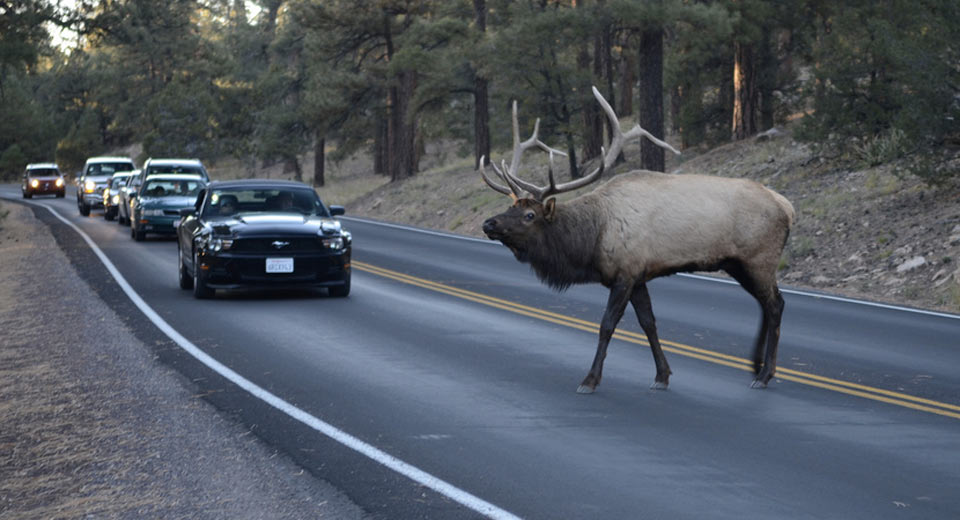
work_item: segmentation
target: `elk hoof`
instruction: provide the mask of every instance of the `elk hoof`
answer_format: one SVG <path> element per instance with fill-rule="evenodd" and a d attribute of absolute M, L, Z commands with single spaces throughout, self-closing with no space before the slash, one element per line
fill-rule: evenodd
<path fill-rule="evenodd" d="M 580 384 L 577 390 L 578 395 L 579 394 L 591 394 L 595 392 L 595 387 L 588 386 L 583 384 Z"/>
<path fill-rule="evenodd" d="M 767 388 L 767 382 L 763 381 L 759 379 L 755 379 L 751 384 L 751 388 L 754 389 L 763 389 Z"/>
<path fill-rule="evenodd" d="M 655 381 L 650 387 L 650 389 L 655 390 L 665 390 L 669 387 L 667 382 Z"/>

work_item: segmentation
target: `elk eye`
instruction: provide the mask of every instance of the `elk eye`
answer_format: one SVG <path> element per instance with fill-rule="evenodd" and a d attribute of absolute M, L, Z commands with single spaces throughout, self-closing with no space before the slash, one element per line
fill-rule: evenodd
<path fill-rule="evenodd" d="M 526 221 L 530 221 L 534 220 L 535 216 L 535 213 L 531 211 L 532 212 L 529 212 L 525 213 L 524 218 Z"/>

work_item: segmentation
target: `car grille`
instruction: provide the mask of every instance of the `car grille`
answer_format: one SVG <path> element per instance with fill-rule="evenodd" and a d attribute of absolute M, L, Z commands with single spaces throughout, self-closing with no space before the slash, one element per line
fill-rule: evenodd
<path fill-rule="evenodd" d="M 289 253 L 312 253 L 326 252 L 322 245 L 319 238 L 311 237 L 299 237 L 281 238 L 271 237 L 269 238 L 248 238 L 235 240 L 231 249 L 232 251 L 249 253 L 251 252 L 277 254 L 281 255 Z"/>

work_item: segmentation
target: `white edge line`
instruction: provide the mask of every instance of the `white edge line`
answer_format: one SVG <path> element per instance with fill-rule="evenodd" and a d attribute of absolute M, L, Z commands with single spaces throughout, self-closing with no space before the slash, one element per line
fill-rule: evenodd
<path fill-rule="evenodd" d="M 50 206 L 27 202 L 32 205 L 46 208 L 56 217 L 79 234 L 91 248 L 133 303 L 165 334 L 185 351 L 202 363 L 249 393 L 300 422 L 353 450 L 473 510 L 493 519 L 519 519 L 519 517 L 452 485 L 369 444 L 315 417 L 262 388 L 213 358 L 194 345 L 171 326 L 150 307 L 129 284 L 114 265 L 88 235 L 73 223 L 66 219 Z"/>
<path fill-rule="evenodd" d="M 792 289 L 781 288 L 782 293 L 815 298 L 885 309 L 951 319 L 960 319 L 960 314 L 954 314 L 881 303 L 838 296 Z M 411 226 L 355 217 L 339 217 L 343 219 L 391 228 L 399 229 L 437 236 L 482 243 L 499 246 L 500 242 L 455 234 L 435 231 Z M 677 273 L 676 276 L 726 284 L 738 285 L 736 281 L 723 278 L 686 273 Z"/>

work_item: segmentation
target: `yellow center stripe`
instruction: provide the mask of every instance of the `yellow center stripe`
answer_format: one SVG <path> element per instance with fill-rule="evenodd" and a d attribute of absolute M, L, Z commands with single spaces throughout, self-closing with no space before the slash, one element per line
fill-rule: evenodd
<path fill-rule="evenodd" d="M 419 287 L 526 316 L 597 334 L 600 324 L 528 306 L 397 272 L 354 260 L 351 265 L 359 270 Z M 960 406 L 896 392 L 785 368 L 777 367 L 777 378 L 819 388 L 944 416 L 960 419 Z M 661 339 L 661 346 L 665 351 L 746 371 L 753 372 L 753 364 L 751 360 L 667 340 Z M 646 336 L 634 332 L 617 330 L 613 338 L 641 345 L 649 346 Z"/>

